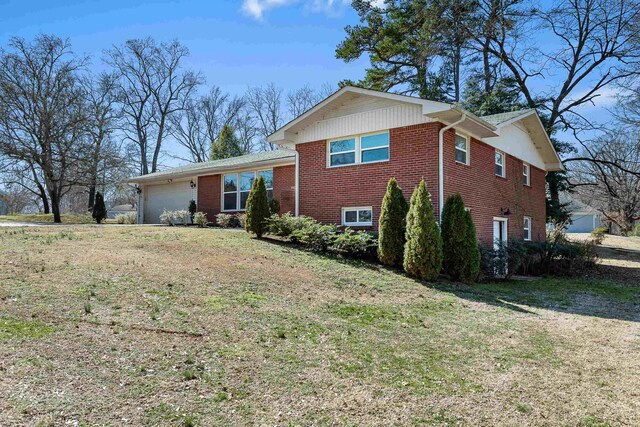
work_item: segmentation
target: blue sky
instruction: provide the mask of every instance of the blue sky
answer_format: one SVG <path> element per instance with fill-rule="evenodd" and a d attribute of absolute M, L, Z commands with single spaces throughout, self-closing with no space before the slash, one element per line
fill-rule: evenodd
<path fill-rule="evenodd" d="M 95 68 L 100 68 L 100 57 L 103 50 L 132 38 L 151 36 L 160 40 L 180 39 L 191 51 L 187 66 L 203 72 L 209 85 L 215 84 L 232 93 L 242 93 L 248 85 L 257 85 L 272 82 L 287 89 L 300 87 L 307 83 L 318 86 L 325 82 L 336 84 L 340 79 L 361 77 L 367 61 L 363 60 L 353 64 L 347 64 L 335 58 L 335 46 L 344 38 L 344 25 L 357 22 L 357 16 L 343 0 L 254 0 L 192 1 L 158 0 L 152 2 L 88 0 L 46 1 L 0 0 L 0 46 L 14 35 L 30 38 L 41 32 L 69 37 L 76 52 L 91 54 Z"/>

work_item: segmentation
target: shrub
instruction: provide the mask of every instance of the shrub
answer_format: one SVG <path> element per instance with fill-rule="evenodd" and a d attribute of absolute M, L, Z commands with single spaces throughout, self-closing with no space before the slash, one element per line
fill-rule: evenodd
<path fill-rule="evenodd" d="M 304 216 L 295 217 L 290 213 L 288 212 L 282 215 L 271 215 L 266 221 L 268 233 L 277 236 L 290 239 L 295 241 L 295 237 L 292 236 L 293 232 L 313 223 L 318 223 L 314 219 Z"/>
<path fill-rule="evenodd" d="M 388 183 L 386 193 L 383 200 L 379 222 L 378 257 L 382 263 L 391 266 L 402 265 L 404 250 L 406 227 L 406 218 L 408 210 L 408 205 L 400 187 L 397 184 L 395 178 L 391 178 Z"/>
<path fill-rule="evenodd" d="M 403 265 L 406 272 L 411 275 L 428 280 L 435 280 L 438 276 L 442 266 L 442 242 L 439 230 L 435 220 L 430 195 L 427 190 L 425 182 L 422 180 L 412 195 L 406 222 L 406 239 Z"/>
<path fill-rule="evenodd" d="M 94 204 L 92 214 L 93 219 L 95 220 L 97 224 L 100 224 L 103 220 L 107 218 L 107 211 L 105 205 L 103 196 L 100 192 L 96 192 Z"/>
<path fill-rule="evenodd" d="M 185 210 L 177 210 L 175 211 L 174 211 L 172 216 L 172 220 L 175 225 L 188 225 L 190 217 L 189 211 Z"/>
<path fill-rule="evenodd" d="M 468 283 L 475 281 L 479 273 L 480 263 L 480 252 L 478 246 L 475 227 L 470 212 L 465 209 L 463 200 L 459 193 L 447 198 L 443 208 L 441 228 L 443 248 L 443 268 L 452 280 Z"/>
<path fill-rule="evenodd" d="M 207 222 L 207 218 L 205 213 L 203 212 L 196 212 L 193 216 L 193 223 L 201 228 L 206 226 Z"/>
<path fill-rule="evenodd" d="M 160 215 L 160 221 L 162 224 L 170 226 L 173 225 L 173 219 L 174 213 L 171 211 L 163 210 L 163 211 Z"/>
<path fill-rule="evenodd" d="M 125 215 L 123 214 L 117 214 L 115 218 L 117 224 L 124 224 L 125 222 Z"/>
<path fill-rule="evenodd" d="M 224 213 L 221 213 L 216 215 L 216 221 L 217 225 L 223 228 L 228 228 L 232 226 L 232 222 L 234 217 L 233 215 Z"/>
<path fill-rule="evenodd" d="M 591 236 L 593 241 L 596 245 L 601 245 L 605 237 L 605 233 L 607 232 L 607 228 L 605 227 L 598 227 L 600 228 L 596 228 L 591 232 Z"/>
<path fill-rule="evenodd" d="M 280 203 L 277 199 L 273 198 L 269 200 L 269 210 L 271 215 L 278 214 L 280 213 L 280 209 L 281 209 Z"/>
<path fill-rule="evenodd" d="M 364 231 L 354 231 L 348 228 L 336 236 L 331 246 L 331 250 L 348 256 L 373 258 L 375 256 L 378 243 L 377 239 L 372 235 Z"/>
<path fill-rule="evenodd" d="M 195 200 L 191 200 L 189 203 L 188 210 L 192 223 L 193 223 L 194 216 L 197 210 L 197 206 Z"/>
<path fill-rule="evenodd" d="M 239 226 L 240 227 L 244 229 L 246 228 L 246 214 L 242 213 L 243 214 L 238 214 L 237 217 L 236 216 Z"/>
<path fill-rule="evenodd" d="M 261 175 L 257 180 L 254 181 L 246 203 L 246 211 L 245 228 L 248 232 L 252 232 L 260 239 L 266 230 L 266 220 L 269 216 L 269 202 L 264 179 Z"/>
<path fill-rule="evenodd" d="M 324 225 L 315 221 L 307 223 L 304 227 L 294 230 L 291 234 L 292 241 L 298 241 L 308 246 L 310 250 L 319 252 L 326 251 L 329 247 L 333 245 L 338 233 L 338 228 L 334 225 Z"/>
<path fill-rule="evenodd" d="M 136 224 L 137 222 L 137 214 L 133 212 L 128 212 L 124 214 L 118 214 L 115 218 L 116 222 L 119 224 Z"/>

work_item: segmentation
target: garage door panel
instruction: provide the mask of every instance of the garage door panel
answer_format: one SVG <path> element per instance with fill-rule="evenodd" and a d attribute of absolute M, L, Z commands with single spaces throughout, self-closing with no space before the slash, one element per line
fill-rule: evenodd
<path fill-rule="evenodd" d="M 145 187 L 145 200 L 144 223 L 160 223 L 160 214 L 165 210 L 186 210 L 192 197 L 192 190 L 189 182 L 179 182 L 169 184 L 153 185 Z"/>

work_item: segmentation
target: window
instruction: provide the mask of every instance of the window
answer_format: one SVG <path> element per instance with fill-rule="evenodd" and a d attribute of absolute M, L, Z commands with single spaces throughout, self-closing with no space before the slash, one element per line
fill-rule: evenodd
<path fill-rule="evenodd" d="M 366 135 L 331 141 L 328 144 L 328 152 L 329 154 L 328 167 L 336 167 L 364 163 L 371 163 L 385 161 L 389 160 L 389 132 Z"/>
<path fill-rule="evenodd" d="M 530 186 L 530 165 L 526 163 L 523 163 L 523 184 L 526 186 Z"/>
<path fill-rule="evenodd" d="M 502 152 L 496 150 L 495 155 L 495 173 L 496 175 L 501 177 L 505 177 L 505 154 Z"/>
<path fill-rule="evenodd" d="M 249 172 L 244 172 L 237 174 L 226 174 L 223 178 L 223 211 L 232 211 L 245 210 L 248 197 L 254 181 L 256 177 L 256 172 L 253 171 Z M 265 180 L 268 195 L 271 200 L 273 193 L 273 170 L 257 171 L 258 176 L 262 176 Z"/>
<path fill-rule="evenodd" d="M 464 164 L 468 164 L 469 142 L 468 138 L 464 136 L 456 134 L 455 139 L 455 158 L 456 162 L 462 163 Z"/>
<path fill-rule="evenodd" d="M 372 226 L 372 207 L 354 207 L 352 208 L 342 208 L 342 225 L 349 226 Z"/>
<path fill-rule="evenodd" d="M 532 221 L 531 217 L 526 217 L 525 215 L 524 220 L 524 239 L 525 241 L 529 241 L 531 240 L 532 230 Z"/>

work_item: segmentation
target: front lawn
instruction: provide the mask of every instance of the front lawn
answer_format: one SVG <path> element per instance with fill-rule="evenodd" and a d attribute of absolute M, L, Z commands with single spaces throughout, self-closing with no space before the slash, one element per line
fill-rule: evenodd
<path fill-rule="evenodd" d="M 0 222 L 38 223 L 53 223 L 53 214 L 13 214 L 9 215 L 0 215 Z M 95 223 L 95 221 L 90 214 L 62 214 L 61 217 L 62 223 L 69 224 L 80 224 Z"/>
<path fill-rule="evenodd" d="M 446 284 L 425 284 L 372 264 L 305 252 L 294 247 L 250 238 L 246 233 L 213 229 L 142 227 L 77 227 L 0 228 L 0 417 L 5 425 L 191 425 L 214 426 L 261 425 L 369 426 L 374 425 L 532 425 L 607 426 L 640 424 L 640 287 L 632 284 L 615 284 L 602 279 L 550 279 L 469 286 Z"/>

